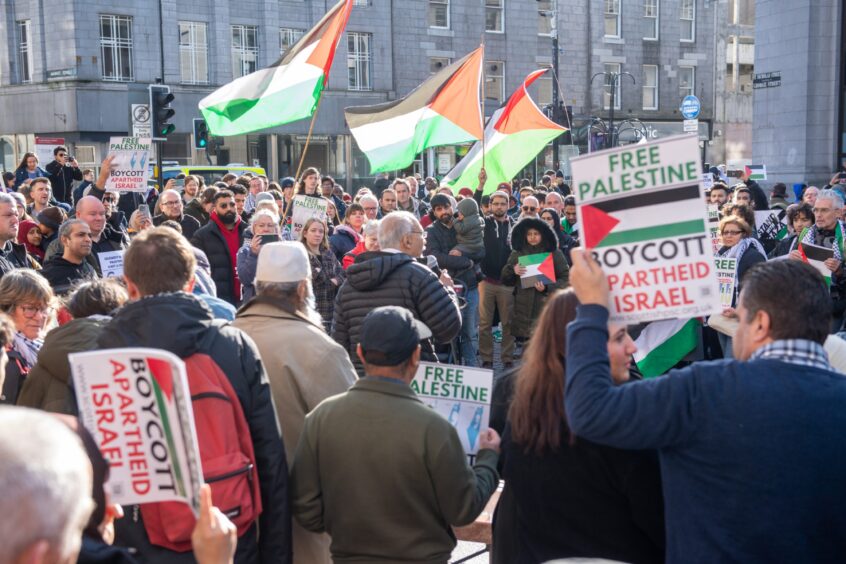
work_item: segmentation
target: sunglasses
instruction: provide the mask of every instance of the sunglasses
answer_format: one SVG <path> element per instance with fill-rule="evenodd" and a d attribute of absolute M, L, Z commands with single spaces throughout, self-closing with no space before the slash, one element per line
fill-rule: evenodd
<path fill-rule="evenodd" d="M 538 208 L 530 206 L 524 206 L 523 205 L 522 210 L 528 212 L 533 212 L 537 210 Z"/>

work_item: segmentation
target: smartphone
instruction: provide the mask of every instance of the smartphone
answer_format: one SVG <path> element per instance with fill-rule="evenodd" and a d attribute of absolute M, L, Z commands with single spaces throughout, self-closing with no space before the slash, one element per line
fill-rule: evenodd
<path fill-rule="evenodd" d="M 140 204 L 138 207 L 138 211 L 139 211 L 141 216 L 142 215 L 151 216 L 150 210 L 148 204 Z"/>
<path fill-rule="evenodd" d="M 183 178 L 178 178 L 174 180 L 174 185 L 179 188 L 183 188 L 185 183 L 185 179 Z"/>
<path fill-rule="evenodd" d="M 727 177 L 732 178 L 741 178 L 743 174 L 744 171 L 739 169 L 734 169 L 736 170 L 728 170 L 726 174 Z"/>
<path fill-rule="evenodd" d="M 261 240 L 261 244 L 264 245 L 269 243 L 280 242 L 280 237 L 276 234 L 265 234 L 260 236 Z"/>

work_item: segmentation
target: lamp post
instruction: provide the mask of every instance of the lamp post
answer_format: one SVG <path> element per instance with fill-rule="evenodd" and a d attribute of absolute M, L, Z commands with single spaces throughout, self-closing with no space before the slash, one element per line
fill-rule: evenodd
<path fill-rule="evenodd" d="M 551 0 L 550 5 L 552 10 L 538 10 L 540 15 L 550 18 L 550 35 L 552 42 L 552 69 L 553 73 L 552 86 L 552 117 L 557 115 L 559 103 L 559 93 L 556 83 L 558 79 L 559 64 L 558 55 L 558 38 L 557 23 L 558 9 L 557 11 L 558 0 Z M 557 170 L 560 168 L 559 163 L 559 139 L 557 136 L 553 141 L 553 167 Z"/>
<path fill-rule="evenodd" d="M 614 126 L 614 113 L 616 101 L 616 92 L 621 76 L 627 76 L 632 79 L 633 84 L 637 84 L 635 78 L 628 72 L 618 72 L 599 72 L 594 74 L 591 79 L 591 85 L 597 76 L 602 76 L 607 79 L 611 88 L 609 112 L 609 124 L 608 128 L 611 139 L 611 148 L 616 147 L 616 136 Z"/>

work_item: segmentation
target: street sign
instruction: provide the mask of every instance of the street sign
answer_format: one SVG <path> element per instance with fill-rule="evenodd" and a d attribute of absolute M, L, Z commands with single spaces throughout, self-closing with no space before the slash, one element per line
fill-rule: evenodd
<path fill-rule="evenodd" d="M 133 137 L 146 138 L 152 137 L 152 130 L 150 117 L 149 104 L 131 104 L 131 110 L 132 132 Z"/>
<path fill-rule="evenodd" d="M 683 100 L 680 109 L 683 117 L 687 120 L 692 120 L 698 118 L 701 110 L 701 105 L 699 99 L 694 95 L 687 95 Z"/>
<path fill-rule="evenodd" d="M 699 119 L 684 119 L 684 133 L 694 133 L 698 132 L 699 126 Z"/>

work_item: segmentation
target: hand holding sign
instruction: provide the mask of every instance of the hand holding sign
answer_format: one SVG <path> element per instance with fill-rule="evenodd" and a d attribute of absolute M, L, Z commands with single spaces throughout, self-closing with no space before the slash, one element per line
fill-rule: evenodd
<path fill-rule="evenodd" d="M 222 564 L 232 562 L 237 542 L 237 530 L 234 524 L 217 508 L 212 505 L 211 487 L 207 484 L 203 484 L 200 490 L 200 505 L 199 518 L 191 536 L 192 545 L 197 562 L 201 564 Z"/>
<path fill-rule="evenodd" d="M 570 284 L 574 290 L 581 304 L 590 304 L 601 305 L 607 308 L 609 304 L 609 291 L 608 282 L 605 274 L 588 249 L 575 248 L 570 252 L 573 264 L 570 268 L 569 275 Z"/>

